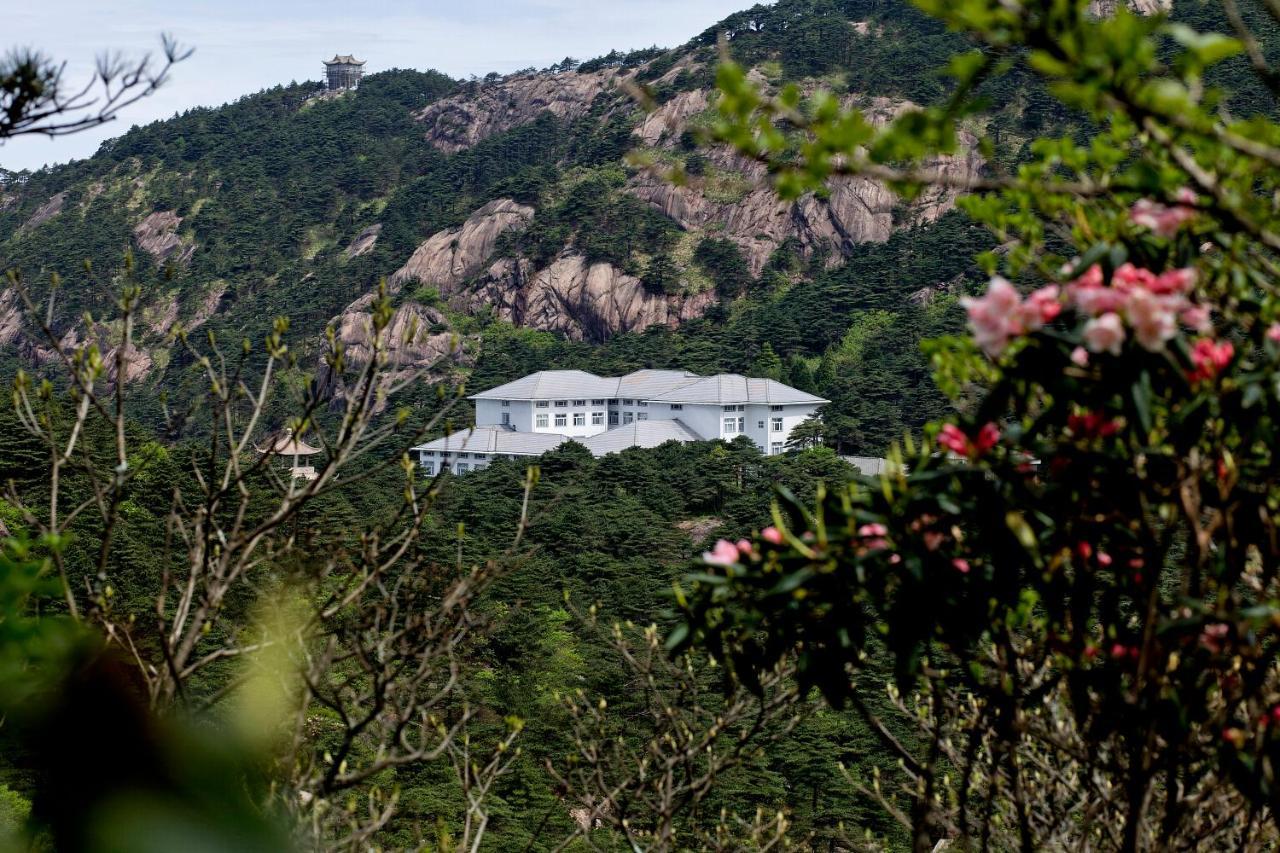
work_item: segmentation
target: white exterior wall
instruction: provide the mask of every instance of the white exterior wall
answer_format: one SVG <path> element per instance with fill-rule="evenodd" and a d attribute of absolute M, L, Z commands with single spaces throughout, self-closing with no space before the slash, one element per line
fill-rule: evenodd
<path fill-rule="evenodd" d="M 533 401 L 521 400 L 504 401 L 485 399 L 476 400 L 476 426 L 501 426 L 503 414 L 509 414 L 511 427 L 516 431 L 525 432 L 533 431 Z M 507 402 L 508 406 L 503 406 L 502 402 Z"/>
<path fill-rule="evenodd" d="M 765 414 L 769 443 L 764 446 L 764 451 L 768 454 L 772 453 L 772 444 L 776 442 L 782 442 L 784 450 L 792 430 L 800 423 L 816 412 L 820 406 L 816 404 L 792 404 L 783 406 L 781 411 L 768 411 L 769 407 L 760 407 L 767 410 Z M 771 418 L 783 417 L 783 432 L 773 432 Z"/>
<path fill-rule="evenodd" d="M 713 440 L 722 437 L 721 405 L 691 404 L 685 403 L 682 410 L 664 413 L 667 418 L 679 420 L 692 431 L 705 440 Z M 652 408 L 657 404 L 650 404 Z"/>

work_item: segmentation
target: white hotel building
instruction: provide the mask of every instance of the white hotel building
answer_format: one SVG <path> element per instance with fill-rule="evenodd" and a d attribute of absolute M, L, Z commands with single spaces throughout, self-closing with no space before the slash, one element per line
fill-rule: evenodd
<path fill-rule="evenodd" d="M 655 447 L 668 441 L 731 440 L 746 434 L 765 454 L 782 454 L 792 429 L 828 401 L 775 381 L 727 374 L 705 377 L 685 371 L 641 370 L 614 379 L 576 370 L 541 371 L 470 397 L 475 403 L 476 426 L 415 447 L 411 452 L 428 476 L 445 469 L 461 473 L 486 467 L 495 458 L 536 457 L 571 439 L 580 442 L 597 457 L 632 447 Z"/>

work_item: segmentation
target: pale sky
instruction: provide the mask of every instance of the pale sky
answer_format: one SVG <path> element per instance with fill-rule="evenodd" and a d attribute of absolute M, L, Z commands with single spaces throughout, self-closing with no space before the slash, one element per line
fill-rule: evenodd
<path fill-rule="evenodd" d="M 78 82 L 90 75 L 95 57 L 107 49 L 133 55 L 159 51 L 160 34 L 168 32 L 197 52 L 174 69 L 172 79 L 161 91 L 135 105 L 113 124 L 56 140 L 24 136 L 0 145 L 0 167 L 16 170 L 91 156 L 101 141 L 124 132 L 131 124 L 145 124 L 194 106 L 218 105 L 274 85 L 322 78 L 321 60 L 345 52 L 367 60 L 366 73 L 393 68 L 435 69 L 457 78 L 548 65 L 568 56 L 583 60 L 616 49 L 679 45 L 732 12 L 754 5 L 757 0 L 421 0 L 417 2 L 382 0 L 169 0 L 14 0 L 5 11 L 0 50 L 30 46 L 68 64 L 67 79 Z"/>

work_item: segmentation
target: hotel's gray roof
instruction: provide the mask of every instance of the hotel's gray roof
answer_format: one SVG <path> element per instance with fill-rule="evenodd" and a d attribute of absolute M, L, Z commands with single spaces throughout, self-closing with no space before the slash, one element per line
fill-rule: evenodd
<path fill-rule="evenodd" d="M 489 390 L 470 395 L 470 399 L 543 400 L 581 398 L 616 398 L 650 400 L 663 402 L 725 404 L 763 403 L 769 404 L 824 403 L 828 401 L 773 380 L 744 377 L 735 373 L 705 377 L 686 371 L 645 369 L 635 371 L 619 378 L 602 377 L 581 370 L 558 370 L 540 371 Z"/>
<path fill-rule="evenodd" d="M 650 398 L 655 401 L 672 403 L 709 404 L 787 404 L 823 403 L 830 402 L 771 379 L 750 378 L 735 374 L 721 374 L 715 376 L 703 378 Z"/>
<path fill-rule="evenodd" d="M 616 396 L 623 398 L 650 399 L 654 396 L 668 392 L 701 379 L 700 375 L 687 371 L 648 369 L 641 369 L 625 375 L 617 380 Z"/>
<path fill-rule="evenodd" d="M 536 456 L 555 448 L 568 439 L 564 435 L 544 433 L 518 432 L 497 427 L 480 426 L 456 432 L 450 435 L 417 446 L 413 450 L 523 455 Z"/>
<path fill-rule="evenodd" d="M 598 457 L 624 450 L 631 447 L 653 448 L 670 441 L 690 442 L 703 440 L 677 420 L 644 420 L 611 429 L 603 433 L 578 440 L 588 448 L 594 456 Z"/>
<path fill-rule="evenodd" d="M 469 396 L 474 399 L 542 400 L 546 399 L 597 398 L 614 396 L 617 388 L 618 379 L 600 377 L 589 372 L 577 370 L 549 370 L 537 372 L 497 387 Z"/>

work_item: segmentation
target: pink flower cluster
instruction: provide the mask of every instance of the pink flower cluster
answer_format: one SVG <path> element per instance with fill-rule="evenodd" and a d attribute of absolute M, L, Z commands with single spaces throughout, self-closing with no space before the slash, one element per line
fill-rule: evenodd
<path fill-rule="evenodd" d="M 971 459 L 976 459 L 990 451 L 999 442 L 1000 432 L 995 423 L 987 423 L 979 429 L 977 436 L 971 439 L 964 431 L 954 424 L 947 424 L 942 427 L 937 438 L 938 444 L 956 454 Z"/>
<path fill-rule="evenodd" d="M 1234 355 L 1234 347 L 1230 341 L 1216 342 L 1207 338 L 1200 338 L 1194 344 L 1191 351 L 1191 357 L 1194 369 L 1188 372 L 1188 379 L 1192 382 L 1212 380 L 1219 373 L 1228 366 Z"/>
<path fill-rule="evenodd" d="M 1100 266 L 1094 264 L 1061 288 L 1057 285 L 1044 286 L 1023 299 L 1010 282 L 999 276 L 993 277 L 983 297 L 962 299 L 975 341 L 989 357 L 997 357 L 1014 338 L 1037 330 L 1057 317 L 1065 306 L 1071 306 L 1088 319 L 1083 334 L 1087 351 L 1118 354 L 1130 332 L 1142 347 L 1157 353 L 1176 335 L 1180 324 L 1205 335 L 1211 327 L 1208 309 L 1191 301 L 1190 295 L 1196 280 L 1196 270 L 1184 267 L 1157 274 L 1128 262 L 1117 268 L 1108 283 Z M 1083 349 L 1073 353 L 1072 360 L 1081 367 L 1088 363 L 1088 353 Z"/>
<path fill-rule="evenodd" d="M 719 539 L 711 551 L 704 552 L 702 556 L 703 561 L 709 565 L 725 567 L 735 565 L 741 562 L 743 558 L 748 558 L 752 556 L 754 549 L 751 542 L 745 539 L 740 540 L 736 544 L 725 539 Z"/>
<path fill-rule="evenodd" d="M 994 358 L 1002 352 L 1010 340 L 1038 329 L 1058 316 L 1062 309 L 1058 285 L 1048 285 L 1033 292 L 1024 301 L 1012 284 L 1002 277 L 996 276 L 991 279 L 986 294 L 981 298 L 963 297 L 960 302 L 966 309 L 975 340 L 987 355 Z"/>
<path fill-rule="evenodd" d="M 1157 235 L 1166 239 L 1174 236 L 1184 223 L 1194 218 L 1196 214 L 1195 208 L 1191 206 L 1196 202 L 1196 194 L 1186 187 L 1177 192 L 1178 205 L 1166 205 L 1147 199 L 1138 200 L 1130 209 L 1130 220 L 1136 225 L 1150 230 Z"/>
<path fill-rule="evenodd" d="M 1084 329 L 1085 346 L 1091 351 L 1118 354 L 1127 335 L 1126 323 L 1140 345 L 1152 352 L 1159 352 L 1177 332 L 1180 323 L 1204 333 L 1209 327 L 1208 310 L 1190 301 L 1189 294 L 1195 283 L 1196 273 L 1192 268 L 1173 269 L 1160 274 L 1126 263 L 1115 270 L 1109 284 L 1104 282 L 1102 269 L 1095 264 L 1066 285 L 1067 301 L 1089 319 Z"/>

